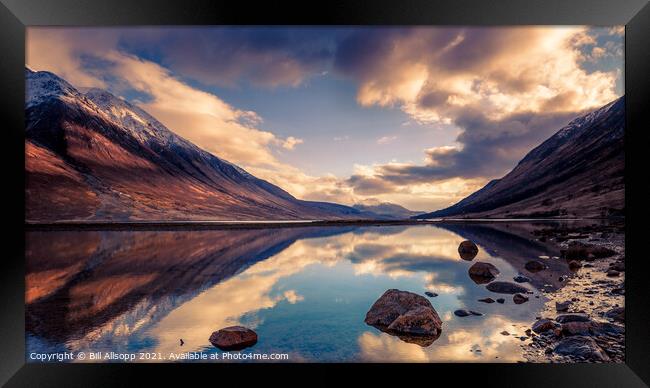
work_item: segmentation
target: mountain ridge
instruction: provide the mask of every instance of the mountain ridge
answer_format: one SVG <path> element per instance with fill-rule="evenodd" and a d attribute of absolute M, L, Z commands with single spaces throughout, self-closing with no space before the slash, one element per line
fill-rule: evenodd
<path fill-rule="evenodd" d="M 420 219 L 446 217 L 474 218 L 479 217 L 501 217 L 506 218 L 539 217 L 564 218 L 573 217 L 596 218 L 624 215 L 624 115 L 625 97 L 623 96 L 598 109 L 576 118 L 545 141 L 525 155 L 511 171 L 501 178 L 490 181 L 487 185 L 450 207 L 413 217 Z"/>
<path fill-rule="evenodd" d="M 26 68 L 26 151 L 27 193 L 26 220 L 47 221 L 78 220 L 213 220 L 270 220 L 377 218 L 350 207 L 332 203 L 299 200 L 279 187 L 254 176 L 238 166 L 201 149 L 168 129 L 147 112 L 102 89 L 92 88 L 80 91 L 52 72 L 35 72 Z"/>

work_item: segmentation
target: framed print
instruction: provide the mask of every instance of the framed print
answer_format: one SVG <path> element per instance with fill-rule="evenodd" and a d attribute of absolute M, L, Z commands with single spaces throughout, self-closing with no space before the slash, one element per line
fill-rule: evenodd
<path fill-rule="evenodd" d="M 536 386 L 645 386 L 648 381 L 648 323 L 642 229 L 629 225 L 641 223 L 648 182 L 633 170 L 643 165 L 646 130 L 649 8 L 644 1 L 614 2 L 418 2 L 328 2 L 315 14 L 303 4 L 168 3 L 5 1 L 3 9 L 3 109 L 6 125 L 8 251 L 5 259 L 3 380 L 10 386 L 139 385 L 147 373 L 175 379 L 187 373 L 252 378 L 300 370 L 325 375 L 341 370 L 379 377 L 386 373 L 463 375 L 466 382 Z"/>

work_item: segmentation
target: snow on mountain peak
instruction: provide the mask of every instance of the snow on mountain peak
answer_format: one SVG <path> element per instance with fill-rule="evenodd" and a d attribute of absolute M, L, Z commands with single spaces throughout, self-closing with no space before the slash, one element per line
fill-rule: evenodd
<path fill-rule="evenodd" d="M 625 97 L 621 97 L 605 105 L 600 108 L 588 113 L 573 120 L 563 128 L 554 135 L 559 138 L 564 138 L 572 134 L 578 130 L 578 129 L 586 127 L 590 125 L 594 122 L 600 119 L 604 115 L 609 113 L 612 108 L 616 106 L 618 102 L 622 100 Z"/>
<path fill-rule="evenodd" d="M 80 97 L 80 93 L 71 85 L 66 81 L 54 74 L 46 71 L 42 71 L 36 72 L 28 68 L 25 69 L 26 85 L 26 108 L 37 105 L 51 98 L 71 98 Z"/>

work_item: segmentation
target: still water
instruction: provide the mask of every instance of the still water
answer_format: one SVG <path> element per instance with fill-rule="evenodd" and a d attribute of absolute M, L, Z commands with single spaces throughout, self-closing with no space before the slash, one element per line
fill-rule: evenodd
<path fill-rule="evenodd" d="M 532 224 L 516 223 L 346 227 L 302 227 L 238 230 L 177 231 L 27 231 L 26 320 L 27 352 L 149 352 L 165 354 L 193 351 L 222 353 L 208 342 L 211 333 L 226 326 L 241 325 L 254 329 L 260 337 L 256 345 L 241 352 L 289 354 L 289 361 L 344 362 L 396 361 L 401 362 L 514 362 L 522 360 L 522 347 L 529 343 L 520 339 L 547 302 L 542 290 L 550 291 L 562 286 L 557 278 L 570 273 L 565 261 L 552 258 L 559 253 L 552 247 L 529 238 Z M 443 321 L 442 335 L 428 347 L 408 343 L 365 324 L 364 316 L 376 299 L 392 288 L 418 293 L 432 291 L 439 295 L 429 299 Z M 534 291 L 528 303 L 514 305 L 511 295 L 494 294 L 468 277 L 468 268 L 476 261 L 491 262 L 501 271 L 497 280 L 511 281 L 519 273 L 532 279 L 525 285 Z M 479 253 L 471 262 L 460 258 L 457 250 L 459 243 L 467 238 L 479 245 Z M 531 259 L 544 260 L 550 269 L 530 274 L 523 266 Z M 453 312 L 458 309 L 476 310 L 484 316 L 456 317 Z M 504 304 L 477 302 L 486 297 L 507 299 Z"/>

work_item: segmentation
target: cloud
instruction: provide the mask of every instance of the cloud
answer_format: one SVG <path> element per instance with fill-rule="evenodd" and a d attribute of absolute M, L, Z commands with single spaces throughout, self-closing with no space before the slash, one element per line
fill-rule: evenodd
<path fill-rule="evenodd" d="M 386 144 L 390 143 L 396 140 L 397 138 L 397 136 L 384 136 L 377 139 L 377 144 L 383 145 Z"/>
<path fill-rule="evenodd" d="M 599 47 L 598 39 L 601 34 L 620 34 L 620 29 L 602 32 L 580 27 L 498 27 L 492 28 L 426 28 L 370 30 L 349 37 L 340 44 L 335 65 L 337 70 L 359 80 L 357 100 L 363 106 L 397 106 L 420 124 L 435 123 L 449 124 L 461 130 L 454 145 L 424 149 L 425 164 L 408 163 L 375 165 L 368 174 L 352 176 L 348 181 L 359 193 L 376 194 L 382 190 L 455 178 L 490 178 L 503 175 L 532 148 L 539 144 L 579 114 L 603 105 L 617 98 L 616 82 L 620 75 L 617 71 L 587 70 L 580 66 L 587 56 L 593 61 L 608 55 L 622 60 L 621 52 L 617 52 L 615 41 L 609 41 Z M 588 49 L 590 54 L 585 55 L 583 48 Z"/>
<path fill-rule="evenodd" d="M 256 86 L 273 87 L 283 86 L 296 87 L 312 76 L 326 74 L 333 54 L 334 44 L 331 36 L 316 28 L 264 27 L 212 27 L 182 28 L 153 28 L 149 34 L 143 34 L 139 31 L 128 30 L 124 31 L 123 47 L 136 51 L 146 47 L 173 71 L 208 85 L 235 86 L 242 84 L 251 84 Z"/>
<path fill-rule="evenodd" d="M 336 69 L 361 81 L 357 99 L 363 105 L 398 106 L 421 122 L 452 122 L 466 108 L 479 109 L 487 113 L 491 120 L 522 112 L 543 112 L 547 100 L 571 91 L 577 91 L 572 99 L 566 99 L 564 106 L 557 106 L 555 112 L 574 112 L 603 105 L 616 97 L 614 90 L 616 74 L 609 72 L 587 72 L 580 67 L 580 47 L 595 42 L 586 27 L 548 27 L 438 28 L 383 29 L 369 30 L 349 37 L 340 44 L 335 63 Z"/>
<path fill-rule="evenodd" d="M 296 138 L 292 136 L 290 136 L 283 142 L 282 147 L 288 150 L 292 150 L 294 149 L 296 145 L 301 144 L 304 142 L 302 139 Z"/>

